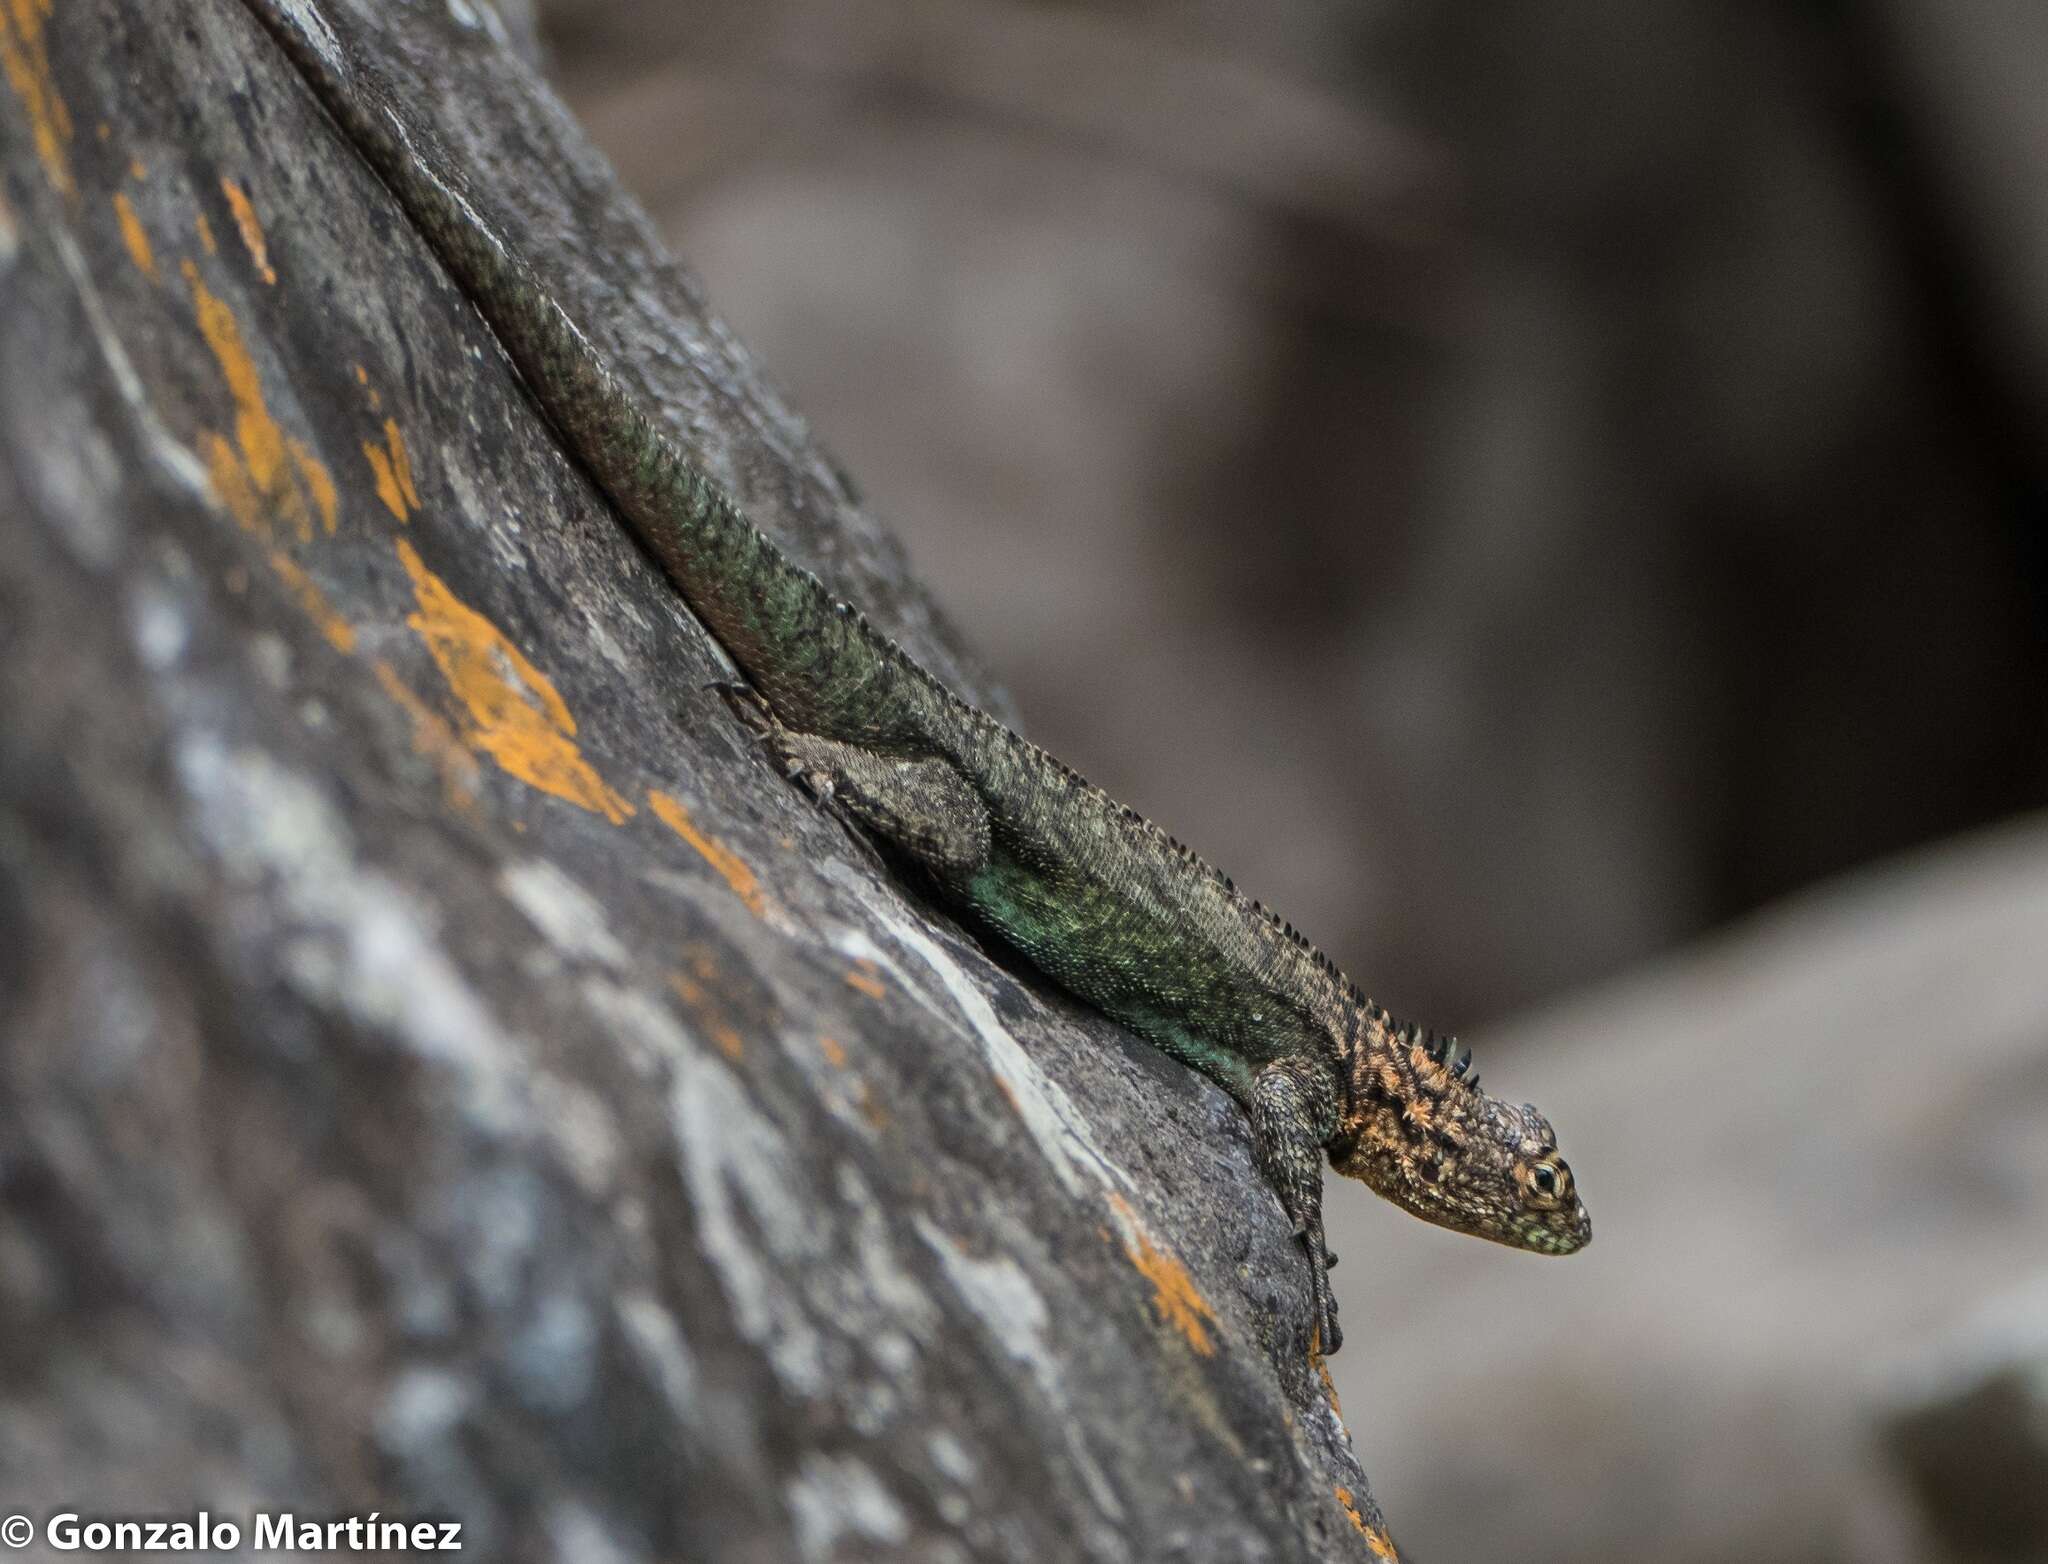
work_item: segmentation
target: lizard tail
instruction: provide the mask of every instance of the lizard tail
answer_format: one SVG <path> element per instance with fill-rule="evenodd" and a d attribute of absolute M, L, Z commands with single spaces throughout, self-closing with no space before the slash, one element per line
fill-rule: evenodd
<path fill-rule="evenodd" d="M 729 493 L 640 408 L 550 291 L 459 190 L 419 152 L 368 70 L 347 58 L 344 44 L 325 29 L 317 43 L 280 0 L 245 0 L 333 121 L 390 192 L 493 331 L 550 422 L 705 624 L 781 719 L 797 728 L 879 747 L 914 737 L 888 731 L 904 705 L 875 687 L 876 679 L 921 671 L 746 519 Z"/>

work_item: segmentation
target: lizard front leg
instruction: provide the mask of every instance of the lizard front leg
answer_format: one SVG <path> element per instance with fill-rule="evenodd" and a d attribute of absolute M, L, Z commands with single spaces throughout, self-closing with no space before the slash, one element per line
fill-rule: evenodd
<path fill-rule="evenodd" d="M 1316 1106 L 1334 1100 L 1329 1084 L 1310 1063 L 1282 1059 L 1262 1067 L 1254 1078 L 1249 1104 L 1259 1168 L 1275 1190 L 1309 1258 L 1317 1347 L 1325 1356 L 1339 1351 L 1343 1339 L 1326 1272 L 1333 1259 L 1326 1250 L 1321 1212 L 1323 1145 L 1329 1133 Z"/>
<path fill-rule="evenodd" d="M 796 729 L 781 723 L 751 691 L 719 687 L 743 724 L 759 737 L 786 775 L 802 784 L 820 800 L 835 805 L 876 838 L 886 842 L 946 882 L 958 884 L 985 865 L 991 848 L 988 808 L 958 769 L 943 757 L 889 755 Z"/>

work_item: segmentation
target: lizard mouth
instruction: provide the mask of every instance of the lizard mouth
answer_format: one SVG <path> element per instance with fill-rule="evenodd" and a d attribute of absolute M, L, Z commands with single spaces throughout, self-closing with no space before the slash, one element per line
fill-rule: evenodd
<path fill-rule="evenodd" d="M 1584 1205 L 1576 1206 L 1570 1228 L 1563 1230 L 1547 1227 L 1538 1228 L 1531 1233 L 1532 1247 L 1545 1254 L 1563 1256 L 1575 1253 L 1589 1245 L 1592 1238 L 1591 1222 Z"/>

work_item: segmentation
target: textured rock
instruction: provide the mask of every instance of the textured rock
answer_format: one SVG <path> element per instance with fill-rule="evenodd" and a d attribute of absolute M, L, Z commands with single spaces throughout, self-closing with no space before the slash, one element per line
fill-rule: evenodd
<path fill-rule="evenodd" d="M 547 433 L 479 321 L 233 0 L 78 0 L 0 10 L 0 1468 L 24 1511 L 451 1515 L 481 1558 L 1366 1558 L 1386 1544 L 1331 1395 L 1304 1355 L 1306 1276 L 1232 1104 L 1206 1083 L 988 959 L 763 765 L 705 688 L 721 658 Z M 775 400 L 546 93 L 471 7 L 337 3 L 298 7 L 400 83 L 412 130 L 558 283 L 571 308 L 768 527 L 970 695 L 999 702 L 798 422 Z"/>

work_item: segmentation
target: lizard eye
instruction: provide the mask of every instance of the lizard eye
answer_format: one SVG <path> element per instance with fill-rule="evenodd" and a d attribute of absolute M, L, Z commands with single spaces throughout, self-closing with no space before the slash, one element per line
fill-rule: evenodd
<path fill-rule="evenodd" d="M 1536 1163 L 1530 1174 L 1530 1183 L 1539 1196 L 1547 1200 L 1555 1198 L 1562 1184 L 1562 1175 L 1558 1166 L 1548 1161 Z"/>

